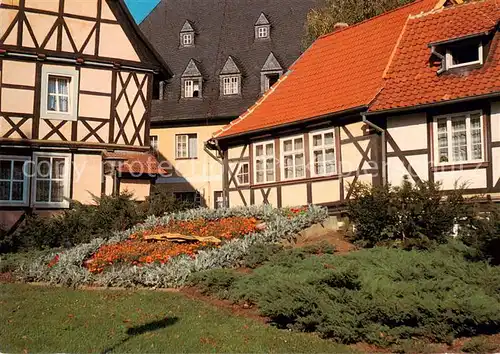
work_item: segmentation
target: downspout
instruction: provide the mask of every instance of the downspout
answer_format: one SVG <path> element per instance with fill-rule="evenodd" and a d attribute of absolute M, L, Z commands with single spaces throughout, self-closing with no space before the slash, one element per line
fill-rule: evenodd
<path fill-rule="evenodd" d="M 383 163 L 381 175 L 382 173 L 382 185 L 386 185 L 387 183 L 387 171 L 386 167 L 387 159 L 386 134 L 386 130 L 384 129 L 372 122 L 367 119 L 365 114 L 362 114 L 362 121 L 369 126 L 381 133 L 381 140 L 382 165 Z"/>
<path fill-rule="evenodd" d="M 437 74 L 439 75 L 445 71 L 446 71 L 446 58 L 440 53 L 436 51 L 436 47 L 435 46 L 431 46 L 431 54 L 435 55 L 437 57 L 441 60 L 441 67 L 438 69 Z"/>
<path fill-rule="evenodd" d="M 212 138 L 207 142 L 205 147 L 212 150 L 216 150 L 223 159 L 222 163 L 223 169 L 222 181 L 223 193 L 223 201 L 224 207 L 229 208 L 229 165 L 227 149 L 226 152 L 222 150 L 219 145 L 218 140 Z"/>

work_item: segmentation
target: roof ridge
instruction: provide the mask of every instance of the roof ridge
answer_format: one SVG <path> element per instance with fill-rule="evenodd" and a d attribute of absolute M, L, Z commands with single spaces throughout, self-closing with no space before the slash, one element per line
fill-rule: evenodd
<path fill-rule="evenodd" d="M 456 4 L 451 6 L 438 8 L 439 9 L 433 9 L 429 11 L 414 15 L 409 15 L 410 19 L 416 19 L 424 17 L 430 15 L 445 12 L 443 11 L 455 10 L 455 9 L 463 7 L 472 5 L 476 5 L 480 3 L 490 2 L 490 1 L 494 2 L 491 0 L 471 0 L 460 4 Z M 493 1 L 496 3 L 496 0 Z"/>
<path fill-rule="evenodd" d="M 407 8 L 419 3 L 421 3 L 428 0 L 416 0 L 416 1 L 409 3 L 391 10 L 384 12 L 380 14 L 364 20 L 362 21 L 337 30 L 331 32 L 320 36 L 317 40 L 318 40 L 349 30 L 360 26 L 371 21 L 379 18 Z"/>

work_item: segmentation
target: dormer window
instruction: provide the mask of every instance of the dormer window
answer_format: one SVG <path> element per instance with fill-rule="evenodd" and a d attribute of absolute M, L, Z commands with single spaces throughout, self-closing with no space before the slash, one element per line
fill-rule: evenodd
<path fill-rule="evenodd" d="M 436 42 L 429 44 L 433 55 L 441 61 L 441 67 L 437 72 L 438 75 L 446 71 L 464 68 L 468 69 L 477 67 L 483 65 L 485 59 L 487 55 L 488 44 L 491 39 L 491 36 L 482 35 L 464 38 L 457 38 L 444 41 Z"/>
<path fill-rule="evenodd" d="M 193 27 L 190 22 L 186 20 L 180 32 L 180 46 L 181 48 L 186 47 L 193 47 L 195 44 L 195 32 Z"/>
<path fill-rule="evenodd" d="M 182 45 L 186 47 L 187 46 L 191 46 L 193 43 L 194 42 L 193 37 L 193 33 L 183 33 L 182 36 Z"/>
<path fill-rule="evenodd" d="M 234 60 L 230 55 L 220 73 L 220 90 L 221 96 L 241 96 L 241 72 Z"/>
<path fill-rule="evenodd" d="M 199 79 L 185 79 L 184 82 L 184 97 L 187 98 L 197 98 L 201 97 L 201 83 Z"/>
<path fill-rule="evenodd" d="M 197 62 L 191 58 L 186 68 L 181 76 L 181 98 L 202 98 L 202 89 L 203 79 L 201 71 L 200 72 Z"/>
<path fill-rule="evenodd" d="M 483 47 L 482 43 L 471 43 L 466 43 L 459 45 L 449 46 L 446 51 L 446 65 L 448 69 L 456 68 L 461 67 L 472 65 L 483 65 Z"/>
<path fill-rule="evenodd" d="M 280 78 L 283 74 L 283 69 L 277 59 L 271 51 L 266 61 L 261 69 L 261 94 L 262 94 L 269 90 Z"/>
<path fill-rule="evenodd" d="M 269 35 L 268 28 L 264 26 L 260 26 L 262 27 L 258 27 L 258 37 L 259 39 L 263 39 L 268 38 L 268 33 Z"/>
<path fill-rule="evenodd" d="M 261 13 L 254 26 L 255 28 L 255 39 L 258 40 L 265 40 L 270 39 L 270 23 L 264 13 Z"/>

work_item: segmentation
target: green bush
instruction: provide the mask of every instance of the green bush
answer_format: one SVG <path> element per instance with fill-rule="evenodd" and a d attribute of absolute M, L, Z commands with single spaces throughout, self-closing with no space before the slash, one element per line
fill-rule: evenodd
<path fill-rule="evenodd" d="M 488 342 L 487 338 L 481 337 L 476 337 L 471 340 L 465 344 L 464 345 L 461 349 L 463 352 L 468 353 L 492 353 L 497 351 L 499 347 L 499 346 L 493 343 Z"/>
<path fill-rule="evenodd" d="M 141 212 L 147 216 L 161 216 L 167 213 L 172 213 L 176 212 L 190 209 L 195 208 L 194 204 L 187 201 L 180 201 L 176 199 L 171 190 L 160 185 L 153 186 L 150 196 L 146 200 L 141 206 Z"/>
<path fill-rule="evenodd" d="M 280 244 L 263 244 L 259 243 L 251 246 L 248 251 L 248 253 L 242 260 L 241 266 L 254 269 L 255 268 L 267 261 L 275 254 L 283 249 L 283 246 Z"/>
<path fill-rule="evenodd" d="M 479 206 L 481 209 L 477 212 L 476 217 L 470 219 L 469 223 L 461 232 L 461 239 L 475 250 L 475 254 L 473 254 L 473 258 L 480 260 L 486 260 L 495 265 L 500 265 L 500 206 L 491 202 L 490 204 Z"/>
<path fill-rule="evenodd" d="M 397 344 L 408 339 L 419 339 L 437 342 L 449 342 L 456 337 L 498 332 L 500 327 L 500 268 L 491 267 L 481 262 L 467 262 L 463 256 L 464 246 L 452 244 L 439 246 L 433 251 L 406 251 L 398 249 L 376 248 L 364 250 L 341 256 L 326 254 L 318 256 L 309 256 L 295 250 L 283 252 L 282 258 L 277 256 L 251 274 L 230 280 L 225 297 L 256 304 L 264 316 L 269 317 L 278 327 L 318 333 L 343 343 L 367 342 L 379 345 Z"/>
<path fill-rule="evenodd" d="M 191 275 L 189 280 L 189 284 L 197 287 L 203 295 L 214 295 L 220 298 L 225 299 L 229 298 L 230 295 L 229 290 L 235 281 L 244 275 L 231 269 L 214 269 L 205 271 L 198 272 Z"/>
<path fill-rule="evenodd" d="M 428 248 L 436 244 L 445 243 L 452 231 L 454 224 L 469 218 L 470 211 L 462 196 L 463 192 L 460 188 L 446 194 L 440 189 L 440 183 L 424 182 L 412 184 L 406 176 L 401 186 L 370 186 L 362 184 L 356 184 L 353 189 L 352 198 L 348 203 L 348 212 L 351 220 L 355 226 L 352 240 L 365 247 L 373 247 L 377 245 L 396 245 L 406 248 Z"/>
<path fill-rule="evenodd" d="M 78 202 L 72 202 L 71 208 L 51 217 L 35 215 L 28 216 L 23 226 L 14 235 L 20 244 L 20 249 L 39 249 L 59 247 L 68 247 L 78 244 L 88 242 L 95 238 L 108 238 L 112 236 L 113 231 L 123 231 L 142 221 L 143 217 L 139 212 L 131 194 L 124 193 L 116 197 L 105 196 L 101 197 L 94 197 L 94 205 L 85 205 Z"/>

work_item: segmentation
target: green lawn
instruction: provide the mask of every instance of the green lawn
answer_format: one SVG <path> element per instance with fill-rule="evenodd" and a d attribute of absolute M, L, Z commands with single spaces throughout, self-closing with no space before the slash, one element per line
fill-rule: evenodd
<path fill-rule="evenodd" d="M 289 332 L 264 325 L 254 320 L 235 316 L 229 311 L 198 301 L 188 299 L 181 294 L 149 291 L 88 291 L 9 284 L 0 284 L 0 352 L 19 352 L 25 350 L 31 352 L 299 352 L 345 352 L 349 348 L 306 334 Z"/>

